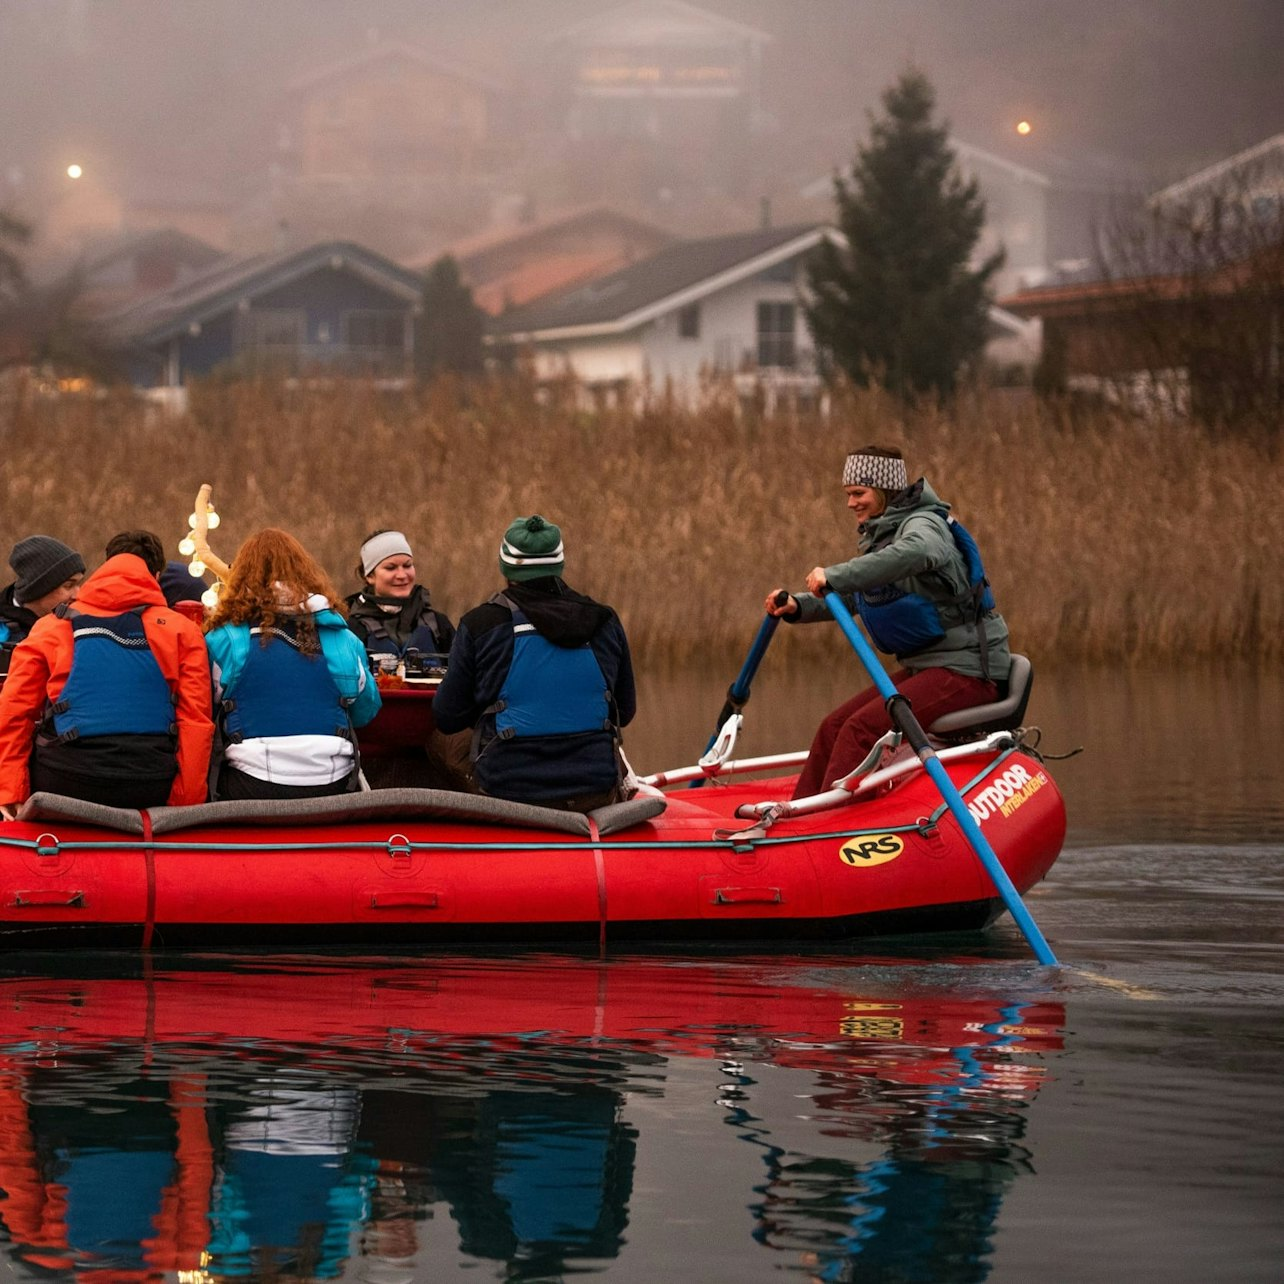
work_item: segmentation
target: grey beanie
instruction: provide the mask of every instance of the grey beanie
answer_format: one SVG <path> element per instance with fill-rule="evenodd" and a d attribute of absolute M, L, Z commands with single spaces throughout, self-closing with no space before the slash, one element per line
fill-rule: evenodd
<path fill-rule="evenodd" d="M 16 576 L 13 592 L 20 602 L 27 603 L 42 598 L 74 575 L 84 573 L 85 566 L 81 555 L 56 539 L 43 535 L 32 535 L 18 542 L 10 552 L 9 563 Z"/>

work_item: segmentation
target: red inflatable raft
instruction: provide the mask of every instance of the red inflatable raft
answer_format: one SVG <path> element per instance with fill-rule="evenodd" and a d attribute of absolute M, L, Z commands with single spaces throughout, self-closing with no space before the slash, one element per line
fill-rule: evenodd
<path fill-rule="evenodd" d="M 624 942 L 784 942 L 982 928 L 1004 909 L 995 888 L 930 779 L 912 757 L 867 775 L 850 794 L 794 816 L 772 802 L 790 797 L 791 778 L 722 783 L 733 763 L 702 788 L 655 789 L 587 816 L 431 789 L 395 788 L 295 803 L 223 802 L 139 813 L 39 793 L 27 801 L 18 820 L 0 825 L 0 947 L 230 947 L 543 943 L 605 947 Z M 1064 803 L 1047 770 L 1008 734 L 945 750 L 941 759 L 1017 890 L 1022 894 L 1044 877 L 1060 851 L 1065 831 Z M 671 784 L 682 772 L 652 778 Z"/>

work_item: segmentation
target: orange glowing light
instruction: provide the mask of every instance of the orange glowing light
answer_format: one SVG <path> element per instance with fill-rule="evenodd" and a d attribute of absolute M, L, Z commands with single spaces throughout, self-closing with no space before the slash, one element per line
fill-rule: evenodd
<path fill-rule="evenodd" d="M 1016 132 L 1023 136 L 1029 135 L 1032 131 L 1032 124 L 1027 120 L 1022 120 L 1016 124 Z"/>

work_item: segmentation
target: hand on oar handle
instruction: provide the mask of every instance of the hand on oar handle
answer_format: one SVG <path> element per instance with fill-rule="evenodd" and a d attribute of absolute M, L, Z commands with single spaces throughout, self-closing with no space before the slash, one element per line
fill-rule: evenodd
<path fill-rule="evenodd" d="M 792 616 L 798 613 L 798 602 L 785 588 L 779 588 L 770 592 L 765 599 L 765 609 L 768 615 L 773 617 Z"/>

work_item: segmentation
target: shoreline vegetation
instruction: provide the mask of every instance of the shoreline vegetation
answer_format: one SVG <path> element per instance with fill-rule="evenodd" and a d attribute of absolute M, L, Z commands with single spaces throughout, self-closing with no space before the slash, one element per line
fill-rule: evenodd
<path fill-rule="evenodd" d="M 469 386 L 444 381 L 393 394 L 356 381 L 302 389 L 271 383 L 211 381 L 192 386 L 187 414 L 170 417 L 132 397 L 15 399 L 0 404 L 3 550 L 34 531 L 53 535 L 81 551 L 92 570 L 114 531 L 140 526 L 157 530 L 173 559 L 199 485 L 208 480 L 223 524 L 210 536 L 214 551 L 229 562 L 241 540 L 266 524 L 287 528 L 328 568 L 342 594 L 355 590 L 357 549 L 367 531 L 388 526 L 405 531 L 435 603 L 454 619 L 498 589 L 497 542 L 514 516 L 540 512 L 564 529 L 568 583 L 618 609 L 639 663 L 649 666 L 738 663 L 761 621 L 763 595 L 777 583 L 799 589 L 808 569 L 853 555 L 856 537 L 839 482 L 846 451 L 873 442 L 901 446 L 913 478 L 925 474 L 977 537 L 1015 645 L 1037 663 L 1102 662 L 1139 664 L 1278 659 L 1284 646 L 1284 509 L 1284 453 L 1274 441 L 977 391 L 941 407 L 906 409 L 879 390 L 842 390 L 828 412 L 741 413 L 730 390 L 694 411 L 657 396 L 640 408 L 578 410 L 570 388 L 539 402 L 523 382 L 495 380 Z M 810 662 L 847 655 L 839 630 L 783 629 L 789 652 Z"/>

